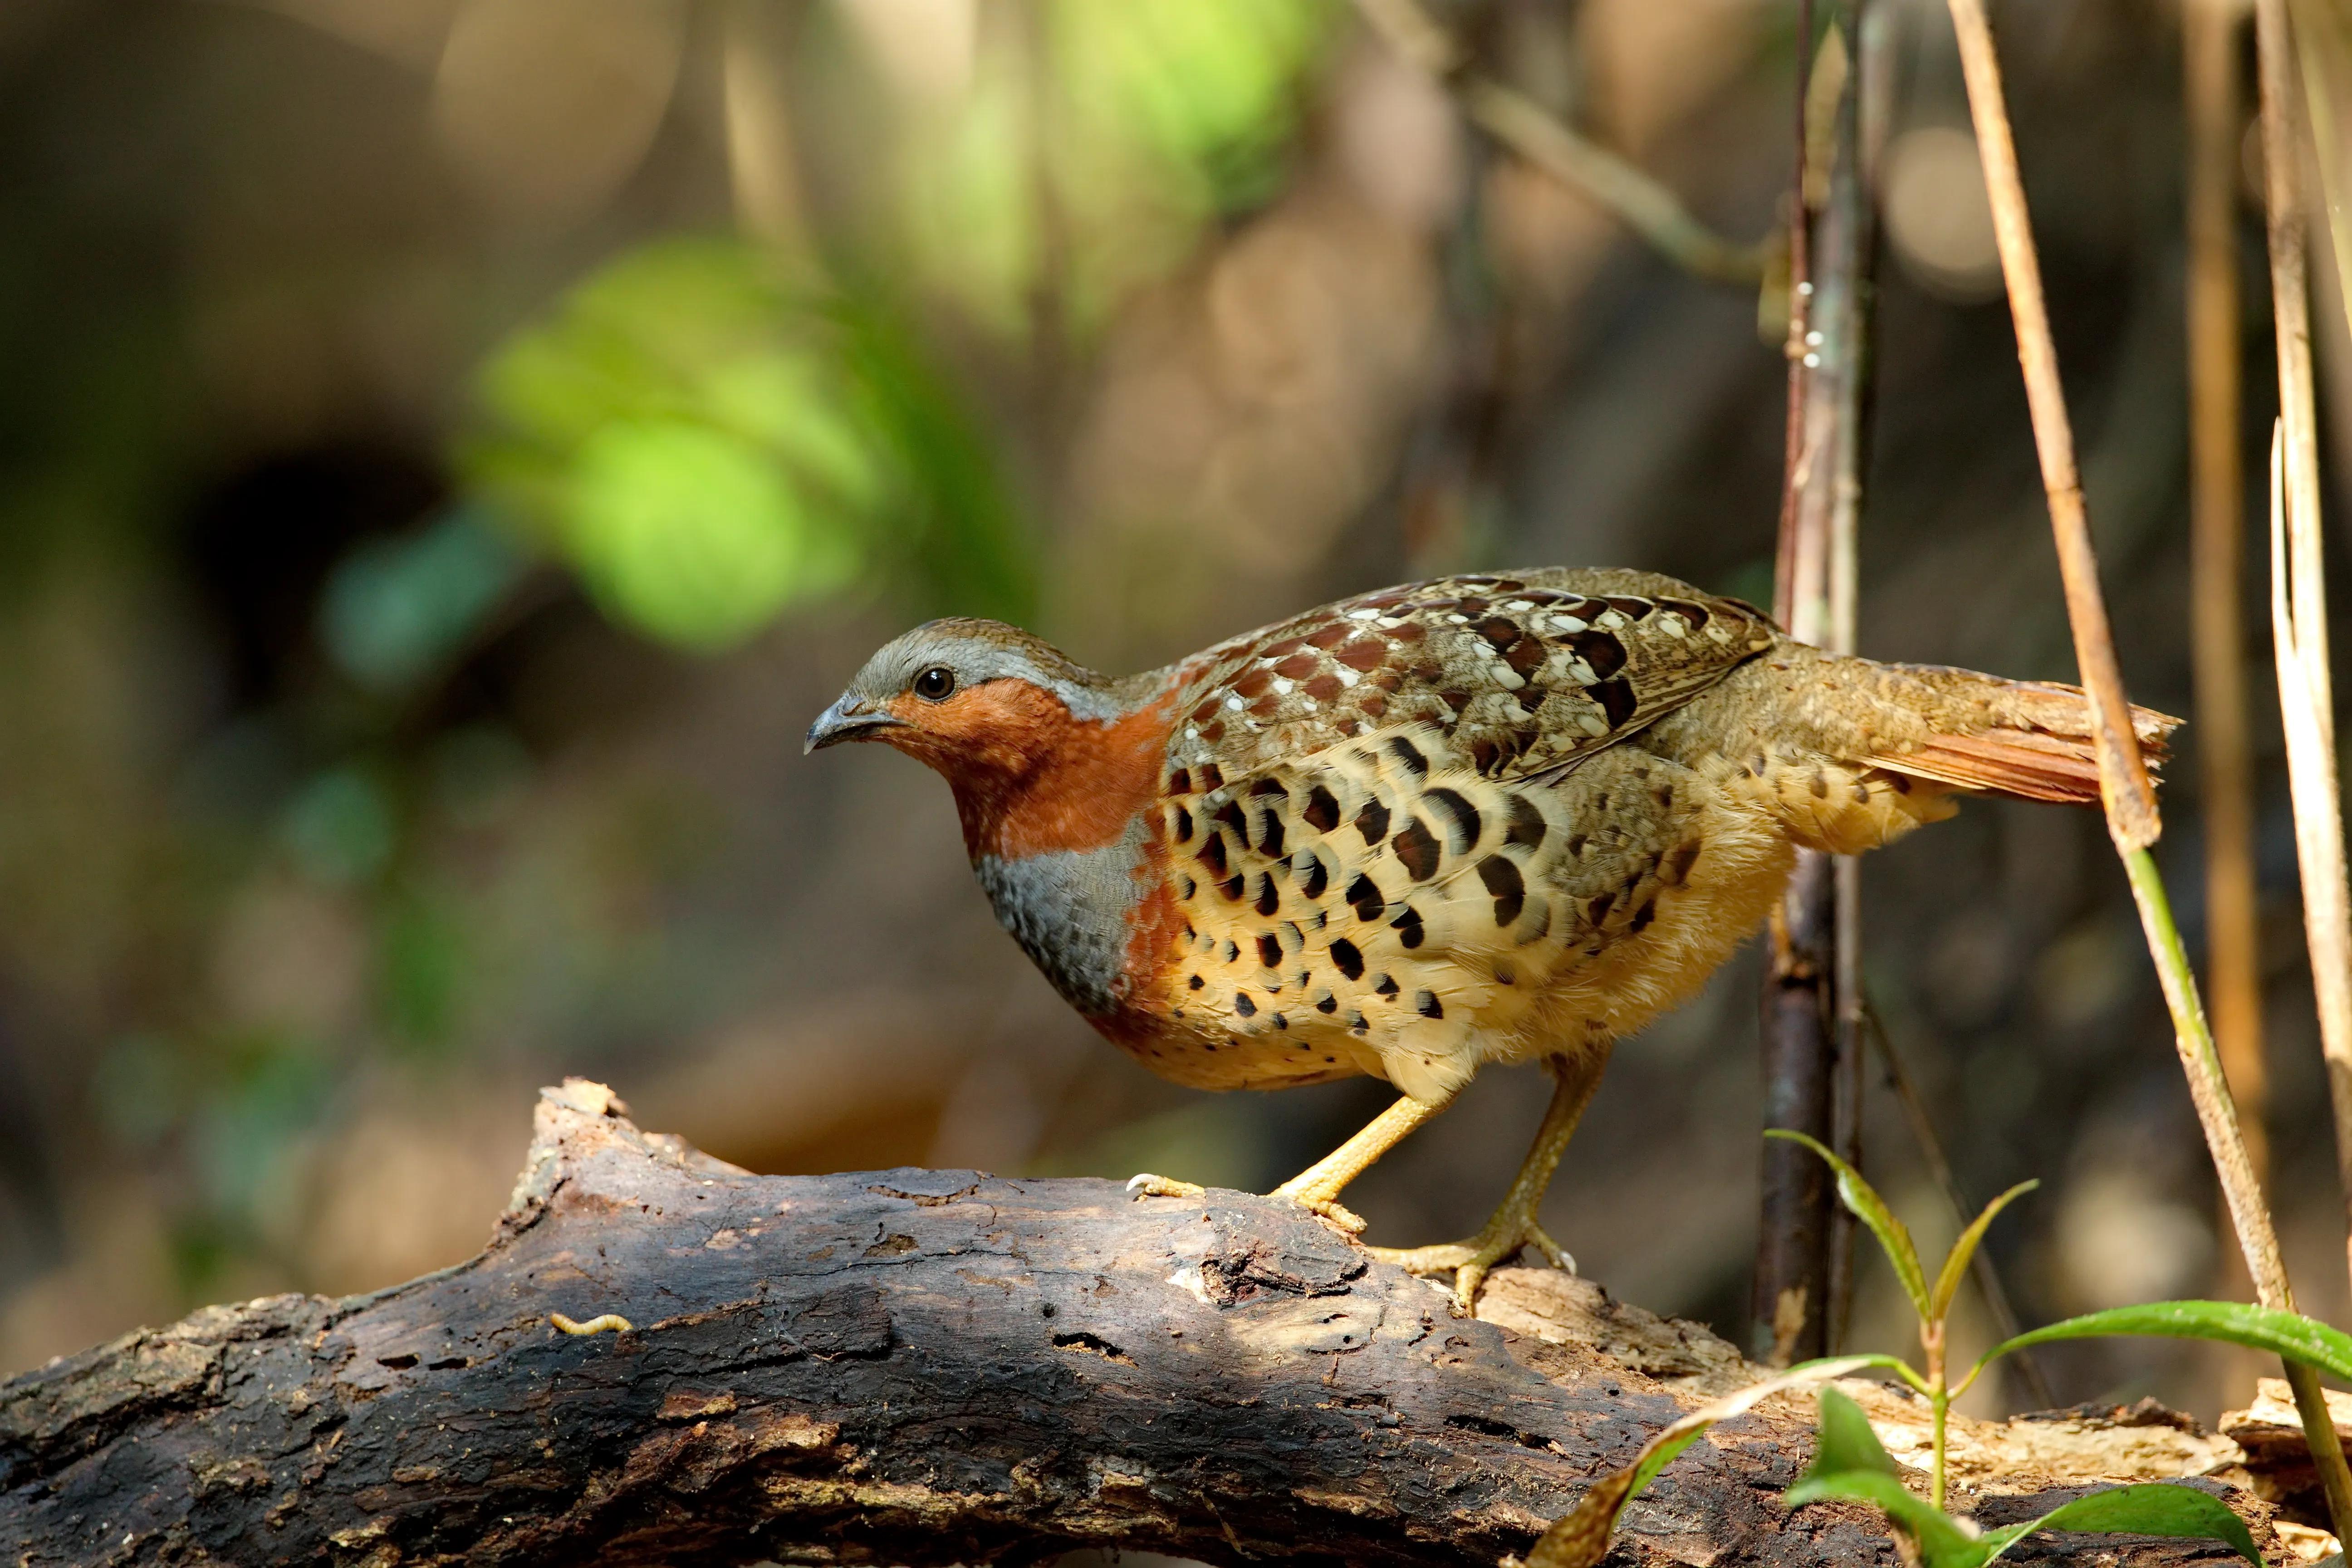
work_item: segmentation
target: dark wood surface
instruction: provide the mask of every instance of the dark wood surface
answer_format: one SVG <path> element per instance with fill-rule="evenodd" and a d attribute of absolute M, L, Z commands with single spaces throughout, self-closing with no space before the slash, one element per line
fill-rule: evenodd
<path fill-rule="evenodd" d="M 912 1170 L 815 1178 L 754 1177 L 629 1124 L 600 1087 L 575 1081 L 543 1097 L 531 1163 L 489 1248 L 467 1263 L 363 1299 L 278 1297 L 205 1310 L 0 1384 L 0 1563 L 726 1563 L 761 1561 L 930 1564 L 1033 1559 L 1079 1544 L 1149 1549 L 1213 1561 L 1492 1564 L 1516 1552 L 1680 1409 L 1743 1372 L 1720 1341 L 1619 1306 L 1567 1277 L 1505 1270 L 1490 1295 L 1522 1331 L 1453 1317 L 1441 1289 L 1387 1267 L 1290 1205 L 1237 1194 L 1131 1202 L 1116 1184 Z M 1674 1465 L 1629 1513 L 1618 1562 L 1894 1563 L 1894 1546 L 1865 1515 L 1777 1502 L 1807 1458 L 1804 1409 L 1780 1402 L 1729 1426 Z M 632 1330 L 573 1338 L 550 1327 L 551 1313 L 624 1316 Z M 2190 1554 L 2179 1544 L 2129 1555 L 2140 1563 Z"/>

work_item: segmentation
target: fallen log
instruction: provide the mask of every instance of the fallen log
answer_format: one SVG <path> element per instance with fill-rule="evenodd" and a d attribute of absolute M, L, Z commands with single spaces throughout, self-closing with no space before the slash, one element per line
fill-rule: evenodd
<path fill-rule="evenodd" d="M 362 1298 L 276 1297 L 209 1310 L 0 1384 L 0 1563 L 23 1565 L 171 1563 L 824 1563 L 939 1564 L 1033 1560 L 1079 1545 L 1149 1550 L 1225 1563 L 1478 1564 L 1526 1551 L 1546 1524 L 1685 1407 L 1756 1374 L 1723 1341 L 1611 1301 L 1592 1284 L 1538 1270 L 1499 1271 L 1475 1321 L 1453 1316 L 1444 1290 L 1372 1260 L 1349 1239 L 1287 1205 L 1238 1194 L 1132 1202 L 1116 1184 L 914 1170 L 824 1177 L 757 1177 L 633 1126 L 604 1088 L 575 1079 L 543 1094 L 530 1161 L 488 1249 L 465 1264 Z M 1892 1565 L 1896 1549 L 1874 1515 L 1824 1506 L 1789 1512 L 1777 1500 L 1809 1456 L 1808 1407 L 1783 1398 L 1725 1426 L 1675 1464 L 1627 1513 L 1616 1561 Z M 2106 1560 L 2154 1564 L 2213 1554 L 2218 1545 L 2101 1541 Z M 2063 1496 L 2031 1479 L 1983 1508 L 1989 1519 L 2027 1518 Z M 2266 1541 L 2265 1506 L 2234 1497 Z M 559 1332 L 556 1314 L 605 1331 Z"/>

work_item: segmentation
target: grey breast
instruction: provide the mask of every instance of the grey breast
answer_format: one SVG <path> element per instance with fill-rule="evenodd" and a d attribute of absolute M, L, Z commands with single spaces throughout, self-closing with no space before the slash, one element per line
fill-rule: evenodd
<path fill-rule="evenodd" d="M 1013 859 L 982 855 L 974 861 L 975 872 L 1000 921 L 1065 998 L 1089 1016 L 1107 1016 L 1117 1007 L 1116 984 L 1123 970 L 1128 935 L 1126 916 L 1136 896 L 1133 872 L 1139 850 L 1133 830 L 1118 843 L 1089 851 L 1052 851 Z"/>

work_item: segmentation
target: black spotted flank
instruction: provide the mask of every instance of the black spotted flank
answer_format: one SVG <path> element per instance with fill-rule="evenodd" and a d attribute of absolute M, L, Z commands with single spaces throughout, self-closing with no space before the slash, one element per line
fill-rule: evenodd
<path fill-rule="evenodd" d="M 1229 799 L 1212 816 L 1212 820 L 1230 827 L 1238 842 L 1245 845 L 1248 839 L 1244 812 L 1238 802 Z"/>
<path fill-rule="evenodd" d="M 1588 694 L 1601 706 L 1608 722 L 1612 729 L 1621 728 L 1632 718 L 1637 706 L 1637 699 L 1630 684 L 1622 679 L 1604 680 L 1589 689 Z"/>
<path fill-rule="evenodd" d="M 1391 737 L 1386 744 L 1390 752 L 1416 779 L 1426 777 L 1429 771 L 1429 763 L 1424 754 L 1402 735 Z"/>
<path fill-rule="evenodd" d="M 1165 793 L 1171 796 L 1191 794 L 1191 780 L 1189 771 L 1183 768 L 1172 770 L 1168 779 Z"/>
<path fill-rule="evenodd" d="M 1212 830 L 1194 857 L 1208 870 L 1213 879 L 1222 879 L 1228 869 L 1227 852 L 1223 834 Z"/>
<path fill-rule="evenodd" d="M 1497 927 L 1507 927 L 1517 921 L 1525 906 L 1525 885 L 1523 876 L 1515 863 L 1500 855 L 1490 855 L 1478 863 L 1477 871 L 1482 882 L 1494 900 L 1493 918 Z"/>
<path fill-rule="evenodd" d="M 1328 833 L 1337 827 L 1341 818 L 1337 800 L 1326 786 L 1318 784 L 1311 789 L 1302 815 L 1307 824 L 1319 832 Z"/>
<path fill-rule="evenodd" d="M 1400 994 L 1401 987 L 1391 975 L 1383 973 L 1378 978 L 1374 986 L 1376 993 L 1383 996 L 1394 996 Z"/>
<path fill-rule="evenodd" d="M 1171 833 L 1174 842 L 1180 846 L 1191 842 L 1194 830 L 1194 824 L 1189 810 L 1181 804 L 1172 808 L 1170 823 Z"/>
<path fill-rule="evenodd" d="M 1374 799 L 1367 802 L 1356 818 L 1356 825 L 1367 847 L 1378 846 L 1388 834 L 1390 816 L 1387 806 L 1378 800 Z"/>
<path fill-rule="evenodd" d="M 1271 917 L 1279 909 L 1279 894 L 1270 872 L 1261 872 L 1259 878 L 1258 890 L 1254 906 L 1259 914 Z"/>
<path fill-rule="evenodd" d="M 1432 991 L 1424 989 L 1417 992 L 1414 1002 L 1415 1009 L 1421 1016 L 1433 1019 L 1442 1019 L 1444 1016 L 1443 1005 Z"/>
<path fill-rule="evenodd" d="M 1204 981 L 1200 974 L 1195 973 L 1188 976 L 1188 989 L 1198 990 L 1203 988 Z"/>
<path fill-rule="evenodd" d="M 1352 982 L 1361 978 L 1365 966 L 1361 952 L 1354 943 L 1344 938 L 1333 940 L 1328 948 L 1331 960 L 1348 980 Z"/>
<path fill-rule="evenodd" d="M 1399 933 L 1401 944 L 1408 950 L 1418 948 L 1422 943 L 1425 934 L 1422 915 L 1409 904 L 1390 923 Z"/>
<path fill-rule="evenodd" d="M 1333 994 L 1327 989 L 1318 993 L 1314 998 L 1313 1005 L 1317 1011 L 1328 1015 L 1333 1014 L 1337 1008 L 1337 1000 Z"/>
<path fill-rule="evenodd" d="M 1239 902 L 1243 895 L 1244 883 L 1244 874 L 1235 872 L 1217 885 L 1218 892 L 1227 902 Z"/>
<path fill-rule="evenodd" d="M 1540 847 L 1548 834 L 1548 826 L 1538 807 L 1526 796 L 1515 794 L 1508 797 L 1509 823 L 1506 837 L 1506 844 L 1533 848 Z"/>
<path fill-rule="evenodd" d="M 1435 838 L 1419 819 L 1415 818 L 1395 835 L 1391 844 L 1395 854 L 1414 881 L 1426 881 L 1435 875 L 1441 861 L 1441 849 Z"/>
<path fill-rule="evenodd" d="M 1278 780 L 1271 777 L 1265 777 L 1255 782 L 1248 793 L 1253 796 L 1275 795 L 1286 797 L 1287 790 Z"/>
<path fill-rule="evenodd" d="M 1278 858 L 1285 853 L 1285 826 L 1280 817 L 1274 809 L 1269 808 L 1262 814 L 1259 852 L 1269 858 Z"/>
<path fill-rule="evenodd" d="M 1629 922 L 1629 931 L 1636 934 L 1644 930 L 1654 920 L 1655 913 L 1655 900 L 1643 903 L 1635 912 Z"/>
<path fill-rule="evenodd" d="M 1441 786 L 1428 791 L 1424 798 L 1448 818 L 1450 848 L 1456 854 L 1465 853 L 1476 843 L 1483 831 L 1483 820 L 1479 812 L 1462 795 L 1453 789 Z"/>
<path fill-rule="evenodd" d="M 1248 992 L 1237 991 L 1234 995 L 1234 1007 L 1236 1012 L 1244 1017 L 1254 1016 L 1258 1010 L 1256 1004 Z"/>
<path fill-rule="evenodd" d="M 1255 940 L 1262 964 L 1269 970 L 1276 969 L 1280 965 L 1282 955 L 1281 944 L 1277 937 L 1272 932 L 1262 932 Z"/>
<path fill-rule="evenodd" d="M 1346 890 L 1346 899 L 1360 920 L 1369 921 L 1379 920 L 1386 908 L 1386 898 L 1367 875 L 1360 872 L 1352 880 Z"/>
<path fill-rule="evenodd" d="M 1319 899 L 1328 887 L 1328 870 L 1322 859 L 1310 852 L 1303 851 L 1291 861 L 1302 895 L 1309 900 Z"/>

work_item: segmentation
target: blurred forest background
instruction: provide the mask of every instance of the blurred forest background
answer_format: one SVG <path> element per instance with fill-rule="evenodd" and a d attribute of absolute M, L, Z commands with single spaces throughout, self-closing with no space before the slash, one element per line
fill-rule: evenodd
<path fill-rule="evenodd" d="M 762 1172 L 935 1164 L 1268 1185 L 1320 1153 L 1384 1099 L 1372 1083 L 1216 1098 L 1166 1086 L 1093 1038 L 992 922 L 936 779 L 878 747 L 801 757 L 802 731 L 873 647 L 921 616 L 954 610 L 1023 619 L 1099 668 L 1137 669 L 1331 595 L 1444 569 L 1541 563 L 1639 565 L 1768 601 L 1782 447 L 1784 363 L 1756 289 L 1680 272 L 1589 202 L 1471 131 L 1447 94 L 1330 0 L 12 0 L 0 9 L 0 1373 L 219 1298 L 373 1288 L 465 1257 L 481 1243 L 521 1160 L 533 1086 L 571 1071 L 609 1080 L 652 1126 Z M 2046 1180 L 1992 1244 L 2024 1318 L 2224 1289 L 2210 1178 L 2122 878 L 2095 813 L 1984 804 L 1865 864 L 1869 983 L 1976 1199 L 2029 1174 Z M 1941 0 L 1885 0 L 1898 36 L 1879 198 L 1885 235 L 1860 643 L 1872 655 L 2071 679 L 2069 641 L 1953 40 Z M 1996 11 L 2125 669 L 2140 701 L 2189 712 L 2179 19 L 2161 0 L 2036 0 Z M 1436 12 L 1491 73 L 1659 177 L 1734 241 L 1770 235 L 1790 175 L 1791 0 L 1461 0 Z M 1551 1194 L 1545 1224 L 1617 1295 L 1742 1332 L 1759 1163 L 1754 950 L 1692 1006 L 1622 1049 Z M 2256 648 L 2274 1189 L 2305 1304 L 2343 1322 L 2342 1243 L 2266 650 Z M 1466 1234 L 1499 1195 L 1545 1098 L 1536 1073 L 1496 1071 L 1349 1194 L 1387 1243 Z M 2194 1350 L 2119 1340 L 2048 1359 L 2062 1400 L 2158 1395 L 2211 1415 L 2222 1396 Z M 1866 1139 L 1872 1172 L 1931 1244 L 1954 1227 L 1891 1099 L 1874 1090 Z M 2252 143 L 2243 217 L 2250 484 L 2274 401 Z M 2200 951 L 2195 731 L 2171 772 L 2163 864 Z M 1909 1320 L 1879 1264 L 1865 1262 L 1852 1343 L 1901 1350 Z"/>

